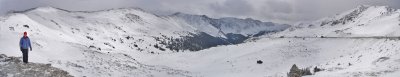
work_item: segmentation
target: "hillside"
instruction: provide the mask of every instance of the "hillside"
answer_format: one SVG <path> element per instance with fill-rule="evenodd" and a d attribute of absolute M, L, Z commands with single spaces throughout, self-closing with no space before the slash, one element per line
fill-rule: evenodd
<path fill-rule="evenodd" d="M 0 53 L 9 56 L 20 56 L 21 54 L 18 48 L 18 42 L 24 31 L 28 32 L 28 36 L 32 39 L 33 50 L 30 54 L 30 61 L 37 63 L 53 64 L 51 65 L 64 70 L 75 76 L 170 76 L 174 77 L 179 76 L 197 76 L 188 71 L 168 67 L 161 64 L 156 64 L 150 65 L 141 63 L 137 58 L 148 57 L 144 55 L 165 55 L 183 52 L 192 52 L 225 45 L 229 45 L 243 43 L 248 39 L 254 37 L 264 34 L 281 31 L 289 27 L 289 25 L 270 23 L 272 22 L 262 22 L 257 20 L 230 18 L 215 19 L 204 16 L 184 14 L 185 16 L 178 15 L 160 16 L 152 14 L 137 8 L 126 8 L 95 11 L 70 11 L 62 9 L 50 7 L 41 7 L 20 11 L 15 11 L 0 19 L 0 39 L 3 44 L 0 45 Z M 254 28 L 242 29 L 244 23 L 247 26 L 253 26 L 260 29 L 254 30 Z M 226 24 L 238 24 L 238 25 L 227 28 Z M 186 19 L 189 17 L 195 19 L 201 19 L 206 18 L 203 20 L 194 20 Z M 201 24 L 194 24 L 190 22 L 205 22 Z M 251 22 L 256 22 L 260 24 L 249 23 Z M 141 56 L 132 56 L 139 54 Z"/>
<path fill-rule="evenodd" d="M 208 17 L 204 15 L 194 15 L 179 13 L 166 16 L 158 16 L 139 9 L 120 9 L 86 12 L 77 12 L 48 7 L 43 7 L 11 14 L 1 18 L 0 41 L 5 44 L 0 44 L 0 54 L 5 54 L 9 56 L 20 56 L 17 43 L 23 31 L 27 31 L 33 41 L 34 47 L 30 55 L 30 61 L 37 63 L 50 64 L 54 67 L 64 70 L 73 76 L 123 76 L 146 77 L 281 77 L 285 77 L 294 63 L 300 68 L 309 68 L 314 72 L 313 68 L 317 67 L 323 70 L 306 76 L 312 77 L 399 77 L 400 59 L 400 37 L 398 29 L 400 29 L 400 11 L 386 6 L 358 6 L 360 7 L 336 15 L 308 23 L 300 23 L 292 26 L 260 21 L 252 19 L 223 18 L 217 19 Z"/>

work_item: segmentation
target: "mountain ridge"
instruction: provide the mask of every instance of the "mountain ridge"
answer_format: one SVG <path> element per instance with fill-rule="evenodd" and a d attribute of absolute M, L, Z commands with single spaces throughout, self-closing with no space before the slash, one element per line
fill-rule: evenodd
<path fill-rule="evenodd" d="M 321 19 L 311 23 L 302 23 L 295 25 L 287 30 L 280 33 L 283 34 L 276 34 L 279 35 L 288 36 L 292 37 L 296 36 L 301 37 L 319 37 L 323 36 L 330 37 L 380 37 L 387 37 L 400 36 L 399 32 L 394 29 L 400 28 L 395 25 L 399 25 L 400 15 L 400 11 L 386 6 L 359 6 L 359 7 L 337 15 Z M 384 21 L 386 23 L 380 23 Z M 278 37 L 280 36 L 273 36 Z"/>
<path fill-rule="evenodd" d="M 22 36 L 22 32 L 27 31 L 32 43 L 34 49 L 30 54 L 30 61 L 35 63 L 50 64 L 54 67 L 59 68 L 66 71 L 73 76 L 108 76 L 171 77 L 259 77 L 263 76 L 272 77 L 279 77 L 286 76 L 292 65 L 295 64 L 300 68 L 319 68 L 323 71 L 315 72 L 309 77 L 319 77 L 374 76 L 395 77 L 399 76 L 400 44 L 400 40 L 396 38 L 400 32 L 400 18 L 399 11 L 392 11 L 392 14 L 385 6 L 366 6 L 361 9 L 357 8 L 331 17 L 324 18 L 319 21 L 295 25 L 288 28 L 273 30 L 268 29 L 260 30 L 247 29 L 250 31 L 234 30 L 237 29 L 244 29 L 243 24 L 254 26 L 259 29 L 260 23 L 268 23 L 250 19 L 240 19 L 224 18 L 220 19 L 210 18 L 206 16 L 198 15 L 178 16 L 180 15 L 162 16 L 158 16 L 140 11 L 136 10 L 124 10 L 90 13 L 79 12 L 75 13 L 62 12 L 51 10 L 45 8 L 33 11 L 22 13 L 17 13 L 2 19 L 0 25 L 0 39 L 2 44 L 0 44 L 0 54 L 5 54 L 8 56 L 21 56 L 18 47 L 18 39 Z M 392 36 L 395 38 L 356 38 L 359 37 L 379 37 Z M 350 37 L 348 38 L 329 38 L 331 37 Z M 272 27 L 269 25 L 263 25 L 267 27 Z M 327 23 L 321 26 L 322 22 Z M 236 22 L 238 20 L 243 22 Z M 234 25 L 226 27 L 228 25 Z"/>
<path fill-rule="evenodd" d="M 258 20 L 248 19 L 228 18 L 214 19 L 204 15 L 194 15 L 179 13 L 166 16 L 159 16 L 145 11 L 141 9 L 133 8 L 124 8 L 93 11 L 70 11 L 63 9 L 51 7 L 38 7 L 14 13 L 27 19 L 37 26 L 40 25 L 55 30 L 59 30 L 62 32 L 67 32 L 69 36 L 74 36 L 74 33 L 80 30 L 79 27 L 87 28 L 92 31 L 86 31 L 86 34 L 79 34 L 85 37 L 90 37 L 94 34 L 97 34 L 106 32 L 116 33 L 120 36 L 122 31 L 123 37 L 132 37 L 127 35 L 143 36 L 153 38 L 157 43 L 151 43 L 154 44 L 161 44 L 171 50 L 185 50 L 196 51 L 220 45 L 225 45 L 242 43 L 247 39 L 255 36 L 252 35 L 260 35 L 275 32 L 279 32 L 291 25 L 280 25 L 270 22 L 262 22 Z M 78 30 L 76 31 L 67 30 L 62 27 L 71 27 L 72 30 Z M 27 21 L 23 21 L 18 23 L 12 23 L 15 25 L 22 24 Z M 117 29 L 117 31 L 104 29 L 107 28 L 112 28 Z M 189 43 L 195 39 L 199 41 L 195 43 Z M 215 42 L 206 42 L 211 40 Z M 198 22 L 203 22 L 195 25 Z M 179 41 L 173 41 L 175 40 L 181 40 Z"/>

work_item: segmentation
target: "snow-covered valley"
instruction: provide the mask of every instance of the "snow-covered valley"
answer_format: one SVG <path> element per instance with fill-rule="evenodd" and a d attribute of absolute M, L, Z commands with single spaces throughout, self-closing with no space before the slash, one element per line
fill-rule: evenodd
<path fill-rule="evenodd" d="M 29 52 L 29 61 L 33 63 L 51 64 L 51 66 L 68 72 L 71 76 L 104 77 L 118 77 L 122 76 L 135 77 L 286 77 L 293 63 L 302 68 L 312 68 L 317 67 L 324 70 L 308 76 L 315 77 L 395 77 L 400 76 L 400 30 L 400 11 L 384 6 L 359 6 L 359 7 L 337 15 L 308 23 L 300 23 L 293 26 L 249 19 L 225 18 L 216 19 L 201 15 L 193 15 L 178 13 L 167 16 L 158 16 L 139 9 L 116 9 L 97 11 L 71 11 L 49 7 L 43 7 L 12 13 L 0 18 L 0 54 L 19 57 L 21 56 L 18 46 L 18 41 L 26 30 L 33 43 L 33 51 Z"/>

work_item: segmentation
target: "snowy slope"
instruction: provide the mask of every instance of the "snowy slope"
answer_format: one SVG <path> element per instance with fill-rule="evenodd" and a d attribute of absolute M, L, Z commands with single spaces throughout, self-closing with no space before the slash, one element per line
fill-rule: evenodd
<path fill-rule="evenodd" d="M 75 76 L 87 76 L 91 77 L 106 76 L 138 76 L 142 77 L 147 76 L 165 77 L 193 76 L 202 76 L 186 70 L 176 69 L 160 64 L 156 64 L 152 65 L 144 64 L 135 59 L 147 56 L 133 56 L 128 54 L 156 55 L 161 54 L 173 54 L 177 51 L 200 50 L 221 45 L 232 44 L 235 40 L 241 43 L 250 36 L 238 34 L 238 36 L 245 36 L 244 39 L 236 40 L 234 34 L 225 34 L 214 26 L 210 25 L 206 26 L 200 25 L 190 24 L 177 17 L 167 16 L 158 16 L 144 11 L 140 9 L 132 8 L 116 9 L 96 11 L 71 11 L 49 7 L 41 7 L 8 14 L 7 16 L 1 17 L 0 30 L 0 39 L 2 44 L 0 44 L 0 53 L 10 56 L 20 56 L 21 54 L 18 48 L 18 42 L 21 37 L 23 32 L 27 31 L 33 45 L 33 50 L 30 54 L 30 61 L 37 63 L 49 63 L 53 66 L 64 70 Z M 273 28 L 277 25 L 264 24 L 259 26 L 271 27 L 271 29 L 265 28 L 258 32 L 267 31 L 281 31 L 289 26 L 284 24 L 282 28 Z M 254 32 L 248 35 L 253 35 L 258 34 Z M 214 33 L 209 31 L 215 29 Z M 245 20 L 248 21 L 257 21 L 255 20 Z M 218 34 L 223 36 L 214 36 Z M 194 47 L 192 48 L 184 48 L 186 47 Z M 250 23 L 242 23 L 245 24 L 252 24 Z"/>
<path fill-rule="evenodd" d="M 23 31 L 27 31 L 34 44 L 34 51 L 30 52 L 30 61 L 38 63 L 49 63 L 53 66 L 69 72 L 72 76 L 84 76 L 95 77 L 102 76 L 165 77 L 275 77 L 285 77 L 291 66 L 295 64 L 302 68 L 312 68 L 316 66 L 325 70 L 309 76 L 313 77 L 399 77 L 400 68 L 400 43 L 398 30 L 400 27 L 400 11 L 384 6 L 359 6 L 361 7 L 340 14 L 313 22 L 299 24 L 289 28 L 280 28 L 278 24 L 266 27 L 259 24 L 271 24 L 267 22 L 258 22 L 257 20 L 228 18 L 215 19 L 205 16 L 182 14 L 176 14 L 168 16 L 159 16 L 144 12 L 139 9 L 119 9 L 90 12 L 74 12 L 48 7 L 34 9 L 20 13 L 11 14 L 5 17 L 0 17 L 0 53 L 10 56 L 20 56 L 17 46 Z M 171 42 L 188 40 L 177 40 L 172 38 L 190 38 L 189 44 L 197 42 L 211 42 L 220 41 L 224 38 L 228 38 L 229 33 L 242 35 L 243 36 L 252 35 L 275 30 L 285 30 L 280 32 L 274 32 L 258 37 L 247 37 L 243 43 L 239 43 L 232 45 L 219 45 L 193 52 L 175 52 L 166 48 Z M 264 62 L 261 64 L 257 64 L 258 59 Z M 29 28 L 25 27 L 24 24 L 28 24 Z M 186 43 L 177 43 L 186 46 Z M 209 40 L 202 40 L 207 37 Z M 189 35 L 194 37 L 185 37 Z"/>
<path fill-rule="evenodd" d="M 394 77 L 399 77 L 400 57 L 399 51 L 400 41 L 397 32 L 400 22 L 400 15 L 398 10 L 383 6 L 360 6 L 360 7 L 332 17 L 322 19 L 311 24 L 303 24 L 297 25 L 286 30 L 275 34 L 271 34 L 260 37 L 242 44 L 216 47 L 191 53 L 184 53 L 168 54 L 149 56 L 138 59 L 142 62 L 152 64 L 166 65 L 172 67 L 197 72 L 206 77 L 281 77 L 286 75 L 292 65 L 295 64 L 302 68 L 313 68 L 316 66 L 325 70 L 310 76 L 313 77 Z M 350 28 L 342 33 L 334 31 L 345 29 Z M 257 64 L 258 59 L 264 62 L 262 64 Z M 322 22 L 329 22 L 324 25 L 320 26 Z M 354 24 L 369 24 L 362 26 Z M 130 54 L 137 56 L 142 55 L 134 54 Z M 324 35 L 324 39 L 319 37 Z M 281 39 L 280 36 L 286 36 Z M 159 62 L 152 62 L 154 61 L 161 61 Z"/>
<path fill-rule="evenodd" d="M 295 64 L 302 68 L 312 68 L 316 66 L 320 68 L 326 69 L 326 71 L 318 72 L 313 77 L 335 77 L 358 76 L 364 77 L 373 76 L 383 76 L 393 74 L 399 71 L 399 46 L 400 45 L 399 40 L 371 39 L 333 39 L 325 38 L 327 39 L 311 38 L 307 39 L 287 38 L 282 39 L 272 38 L 270 39 L 264 39 L 249 43 L 212 48 L 192 53 L 184 53 L 159 55 L 149 56 L 145 58 L 139 58 L 138 60 L 144 63 L 166 65 L 175 68 L 186 70 L 191 70 L 191 72 L 197 72 L 206 77 L 263 77 L 267 76 L 277 77 L 286 76 L 287 73 L 292 65 Z M 257 59 L 263 61 L 263 64 L 256 64 Z M 387 76 L 390 77 L 395 77 L 399 75 Z M 154 61 L 160 61 L 158 62 L 152 62 Z"/>
<path fill-rule="evenodd" d="M 128 55 L 124 55 L 116 52 L 117 51 L 132 52 L 130 53 L 140 52 L 135 50 L 128 51 L 122 50 L 124 46 L 117 46 L 120 45 L 125 45 L 123 44 L 115 44 L 118 50 L 114 49 L 110 46 L 106 44 L 106 40 L 101 39 L 109 39 L 109 37 L 94 36 L 97 31 L 86 30 L 89 34 L 83 36 L 73 35 L 73 33 L 69 31 L 67 32 L 62 32 L 73 28 L 61 28 L 66 26 L 61 27 L 56 25 L 52 26 L 53 25 L 43 26 L 47 23 L 37 23 L 41 20 L 31 20 L 34 19 L 24 14 L 12 14 L 9 18 L 2 23 L 0 37 L 2 41 L 0 52 L 9 56 L 20 56 L 21 54 L 18 48 L 18 41 L 21 36 L 21 32 L 26 31 L 28 32 L 33 44 L 33 50 L 30 54 L 30 61 L 40 63 L 49 63 L 56 67 L 60 68 L 67 71 L 71 74 L 75 76 L 88 76 L 92 77 L 105 76 L 170 76 L 185 76 L 188 72 L 172 69 L 167 67 L 159 66 L 148 65 L 139 63 L 132 58 Z M 29 24 L 29 28 L 23 26 L 22 24 Z M 89 36 L 95 39 L 91 40 L 84 36 Z M 78 32 L 81 30 L 73 29 Z M 92 29 L 90 28 L 81 28 L 84 29 Z M 90 34 L 91 31 L 94 34 Z M 82 35 L 85 33 L 81 33 Z M 97 46 L 93 47 L 90 46 Z"/>
<path fill-rule="evenodd" d="M 400 24 L 400 11 L 384 6 L 360 6 L 360 7 L 332 17 L 322 19 L 309 24 L 299 24 L 284 31 L 255 38 L 255 40 L 247 40 L 248 42 L 242 44 L 216 47 L 191 53 L 179 53 L 153 56 L 137 59 L 144 63 L 165 65 L 176 68 L 197 72 L 206 77 L 279 77 L 286 76 L 293 64 L 297 65 L 301 68 L 311 68 L 318 67 L 324 69 L 324 71 L 318 72 L 310 77 L 399 77 L 400 67 L 400 41 L 398 31 Z M 264 62 L 262 64 L 257 64 L 258 59 Z M 156 60 L 166 60 L 159 62 L 152 62 Z M 324 35 L 324 39 L 319 37 Z"/>
<path fill-rule="evenodd" d="M 280 33 L 281 34 L 274 35 L 275 37 L 278 35 L 294 37 L 295 36 L 318 37 L 322 36 L 331 37 L 381 37 L 400 36 L 400 32 L 397 30 L 400 28 L 399 19 L 400 11 L 386 6 L 360 6 L 357 8 L 337 15 L 332 17 L 324 18 L 320 20 L 310 23 L 302 23 L 291 28 L 290 29 Z"/>
<path fill-rule="evenodd" d="M 360 6 L 357 8 L 332 17 L 322 19 L 308 24 L 304 23 L 297 25 L 279 33 L 267 35 L 261 37 L 276 39 L 280 39 L 277 37 L 285 37 L 289 43 L 283 46 L 288 46 L 288 50 L 285 51 L 297 51 L 308 55 L 304 57 L 309 59 L 293 59 L 301 62 L 295 62 L 291 64 L 304 65 L 303 68 L 308 67 L 312 68 L 316 66 L 325 69 L 325 71 L 316 73 L 315 77 L 346 77 L 344 76 L 367 77 L 371 76 L 374 77 L 378 76 L 389 77 L 398 77 L 399 65 L 399 43 L 400 15 L 400 11 L 386 6 Z M 300 46 L 291 46 L 291 44 L 297 44 Z M 285 69 L 289 69 L 290 64 L 288 64 Z M 302 49 L 295 49 L 298 47 Z M 296 42 L 300 40 L 301 42 Z M 312 52 L 312 54 L 308 53 Z M 294 53 L 296 52 L 289 52 Z"/>

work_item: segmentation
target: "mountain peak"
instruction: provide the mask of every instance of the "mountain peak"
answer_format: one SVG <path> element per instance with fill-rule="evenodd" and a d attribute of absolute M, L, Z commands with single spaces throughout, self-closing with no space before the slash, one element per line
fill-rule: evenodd
<path fill-rule="evenodd" d="M 54 12 L 58 11 L 71 12 L 81 12 L 86 13 L 101 12 L 109 11 L 124 10 L 135 10 L 139 11 L 146 12 L 146 11 L 140 8 L 133 7 L 121 8 L 114 8 L 101 10 L 89 11 L 74 11 L 61 8 L 54 7 L 50 6 L 46 6 L 44 7 L 37 7 L 24 10 L 20 11 L 11 11 L 8 13 L 25 13 L 34 11 L 47 12 Z"/>
<path fill-rule="evenodd" d="M 42 8 L 46 8 L 44 7 L 34 7 L 36 8 L 25 9 L 27 10 L 18 11 L 12 10 L 8 12 L 10 13 L 24 13 L 38 9 Z"/>
<path fill-rule="evenodd" d="M 176 13 L 169 15 L 171 16 L 184 17 L 188 17 L 193 18 L 191 17 L 199 18 L 197 17 L 208 19 L 212 19 L 206 15 L 197 15 L 184 13 L 180 12 L 176 12 Z"/>
<path fill-rule="evenodd" d="M 332 26 L 334 25 L 341 24 L 343 25 L 350 22 L 354 22 L 358 20 L 356 19 L 365 19 L 370 20 L 375 18 L 384 16 L 388 16 L 392 15 L 396 13 L 397 9 L 392 8 L 387 6 L 373 6 L 365 5 L 361 5 L 356 8 L 340 14 L 338 14 L 334 16 L 323 20 L 321 24 L 321 26 L 329 24 Z"/>
<path fill-rule="evenodd" d="M 35 11 L 48 12 L 56 12 L 60 10 L 64 10 L 63 9 L 51 7 L 47 6 L 48 7 L 39 7 L 31 11 Z"/>

